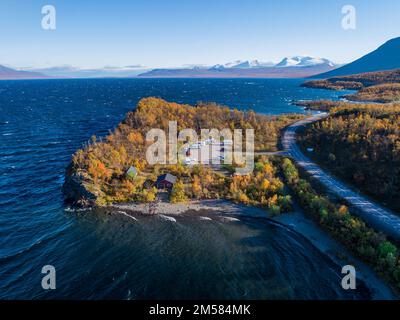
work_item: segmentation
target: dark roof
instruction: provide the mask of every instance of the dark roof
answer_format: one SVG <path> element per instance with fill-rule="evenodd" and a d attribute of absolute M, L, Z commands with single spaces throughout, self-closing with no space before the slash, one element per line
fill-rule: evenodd
<path fill-rule="evenodd" d="M 176 183 L 177 177 L 171 174 L 167 173 L 167 174 L 162 175 L 157 178 L 157 183 L 164 181 L 166 181 L 172 184 Z"/>

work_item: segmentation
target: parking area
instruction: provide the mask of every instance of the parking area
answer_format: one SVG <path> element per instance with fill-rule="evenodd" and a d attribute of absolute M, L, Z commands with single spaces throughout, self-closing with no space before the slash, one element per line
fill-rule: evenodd
<path fill-rule="evenodd" d="M 189 148 L 182 149 L 183 155 L 183 163 L 187 165 L 208 164 L 219 165 L 229 161 L 231 159 L 232 149 L 232 141 L 228 141 L 222 142 L 216 141 L 209 139 L 210 140 L 201 141 L 191 144 Z"/>

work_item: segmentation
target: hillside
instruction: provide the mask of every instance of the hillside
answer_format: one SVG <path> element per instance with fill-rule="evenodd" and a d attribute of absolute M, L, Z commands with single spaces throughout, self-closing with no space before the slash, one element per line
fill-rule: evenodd
<path fill-rule="evenodd" d="M 308 81 L 302 84 L 304 87 L 321 89 L 340 90 L 360 90 L 354 94 L 346 95 L 345 98 L 352 101 L 376 102 L 381 103 L 395 102 L 400 100 L 400 69 L 395 70 L 365 73 L 354 75 L 339 77 L 334 77 L 323 80 L 314 80 Z"/>
<path fill-rule="evenodd" d="M 374 102 L 381 103 L 400 102 L 400 83 L 389 83 L 387 84 L 382 84 L 364 88 L 354 94 L 346 95 L 345 98 L 351 101 L 355 101 Z"/>
<path fill-rule="evenodd" d="M 348 75 L 362 73 L 380 71 L 391 70 L 400 68 L 400 37 L 388 41 L 384 44 L 374 51 L 349 64 L 334 70 L 313 76 L 313 78 L 317 78 L 322 79 L 338 76 Z"/>
<path fill-rule="evenodd" d="M 322 80 L 311 80 L 306 82 L 301 86 L 312 88 L 330 89 L 335 90 L 351 89 L 357 90 L 362 88 L 371 86 L 376 85 L 392 83 L 400 83 L 400 69 L 393 70 L 376 72 L 363 73 L 346 76 L 339 77 L 334 77 Z"/>

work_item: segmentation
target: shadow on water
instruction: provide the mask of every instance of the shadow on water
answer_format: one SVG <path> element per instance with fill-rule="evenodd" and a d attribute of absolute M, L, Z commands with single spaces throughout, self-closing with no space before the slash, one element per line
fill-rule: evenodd
<path fill-rule="evenodd" d="M 209 215 L 210 221 L 199 220 L 199 216 L 187 215 L 177 217 L 177 223 L 165 221 L 157 217 L 136 216 L 137 222 L 120 215 L 112 215 L 99 211 L 87 213 L 77 213 L 73 233 L 80 237 L 73 247 L 69 248 L 65 258 L 67 262 L 60 272 L 59 288 L 56 292 L 43 296 L 47 298 L 136 299 L 366 299 L 370 297 L 367 289 L 360 283 L 356 292 L 347 293 L 341 287 L 340 268 L 302 237 L 296 233 L 267 219 L 240 216 L 238 222 L 222 222 L 216 215 Z"/>

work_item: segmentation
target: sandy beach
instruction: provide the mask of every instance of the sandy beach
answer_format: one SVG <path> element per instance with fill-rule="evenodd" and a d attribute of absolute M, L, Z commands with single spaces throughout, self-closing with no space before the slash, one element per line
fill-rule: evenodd
<path fill-rule="evenodd" d="M 182 204 L 173 204 L 166 202 L 157 203 L 156 214 L 167 219 L 175 220 L 176 217 L 183 214 L 198 214 L 200 219 L 210 219 L 201 215 L 211 216 L 214 214 L 220 219 L 226 222 L 237 222 L 242 215 L 253 217 L 260 217 L 272 220 L 291 230 L 300 234 L 308 240 L 319 250 L 327 256 L 339 266 L 352 265 L 355 267 L 357 274 L 357 279 L 363 281 L 370 291 L 373 299 L 378 300 L 388 300 L 396 298 L 392 291 L 375 273 L 371 268 L 361 261 L 353 256 L 349 251 L 323 231 L 315 222 L 308 218 L 299 210 L 287 214 L 283 214 L 276 217 L 271 217 L 268 212 L 262 209 L 238 204 L 225 200 L 204 200 L 200 201 L 193 201 Z M 123 204 L 116 204 L 111 207 L 116 214 L 129 215 L 146 215 L 151 212 L 148 204 L 125 203 Z"/>

